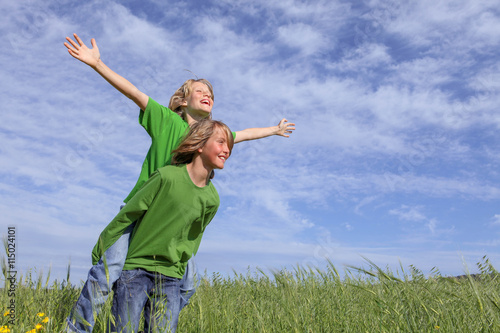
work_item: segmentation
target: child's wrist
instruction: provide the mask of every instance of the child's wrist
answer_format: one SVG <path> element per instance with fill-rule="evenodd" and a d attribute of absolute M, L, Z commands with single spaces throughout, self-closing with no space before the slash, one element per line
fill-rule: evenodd
<path fill-rule="evenodd" d="M 99 57 L 93 66 L 92 66 L 94 70 L 98 71 L 101 66 L 102 68 L 102 64 L 103 64 L 100 58 Z"/>
<path fill-rule="evenodd" d="M 274 133 L 274 135 L 278 135 L 280 132 L 280 126 L 278 125 L 274 127 L 273 135 Z"/>

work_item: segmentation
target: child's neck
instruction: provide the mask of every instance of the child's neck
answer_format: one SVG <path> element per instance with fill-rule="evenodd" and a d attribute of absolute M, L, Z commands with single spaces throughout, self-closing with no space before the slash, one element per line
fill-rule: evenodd
<path fill-rule="evenodd" d="M 194 158 L 192 162 L 186 165 L 186 168 L 189 175 L 194 184 L 199 187 L 205 187 L 209 182 L 211 173 L 213 169 L 205 167 L 201 159 Z"/>
<path fill-rule="evenodd" d="M 190 126 L 194 123 L 206 118 L 200 115 L 194 114 L 192 114 L 187 111 L 185 111 L 184 114 L 184 118 L 185 120 L 188 124 Z"/>

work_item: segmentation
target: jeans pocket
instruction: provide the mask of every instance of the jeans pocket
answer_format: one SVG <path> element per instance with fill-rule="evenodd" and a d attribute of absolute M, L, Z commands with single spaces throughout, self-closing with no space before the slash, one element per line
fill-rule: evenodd
<path fill-rule="evenodd" d="M 180 284 L 181 279 L 173 277 L 162 275 L 161 274 L 162 282 L 171 283 L 178 283 Z"/>
<path fill-rule="evenodd" d="M 126 270 L 122 271 L 120 278 L 124 283 L 128 283 L 131 282 L 141 274 L 141 270 L 139 269 L 136 269 L 132 270 Z"/>

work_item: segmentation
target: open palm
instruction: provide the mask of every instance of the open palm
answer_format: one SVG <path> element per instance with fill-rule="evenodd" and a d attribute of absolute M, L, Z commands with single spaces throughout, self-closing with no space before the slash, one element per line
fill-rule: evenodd
<path fill-rule="evenodd" d="M 75 33 L 74 36 L 76 42 L 69 37 L 65 37 L 68 42 L 63 43 L 68 49 L 69 53 L 75 58 L 92 67 L 95 68 L 100 58 L 100 54 L 94 38 L 91 39 L 92 48 L 90 50 Z"/>

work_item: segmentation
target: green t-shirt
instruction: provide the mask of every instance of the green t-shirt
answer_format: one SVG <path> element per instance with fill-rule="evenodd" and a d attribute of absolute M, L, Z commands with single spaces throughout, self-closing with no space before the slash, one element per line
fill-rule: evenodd
<path fill-rule="evenodd" d="M 103 231 L 100 236 L 100 240 L 93 251 L 93 264 L 97 263 L 101 254 L 122 235 L 124 230 L 132 223 L 136 223 L 131 239 L 125 264 L 123 270 L 130 270 L 139 268 L 182 279 L 188 259 L 197 252 L 204 230 L 215 215 L 219 206 L 219 195 L 211 182 L 204 187 L 197 187 L 190 178 L 185 165 L 179 166 L 168 166 L 158 169 L 125 206 Z"/>
<path fill-rule="evenodd" d="M 140 111 L 139 118 L 139 122 L 151 137 L 152 142 L 143 164 L 137 183 L 124 201 L 126 204 L 133 196 L 156 170 L 161 167 L 171 164 L 172 155 L 172 151 L 176 149 L 189 128 L 188 123 L 177 114 L 168 108 L 159 104 L 150 97 L 145 111 Z"/>
<path fill-rule="evenodd" d="M 187 122 L 176 113 L 166 107 L 161 105 L 151 98 L 149 98 L 145 111 L 141 110 L 139 116 L 139 122 L 144 128 L 150 136 L 152 141 L 151 145 L 143 163 L 140 175 L 134 187 L 130 193 L 124 200 L 126 204 L 155 171 L 159 168 L 171 164 L 172 156 L 172 151 L 178 147 L 182 140 L 189 130 L 189 126 Z M 234 140 L 236 133 L 232 132 Z"/>

